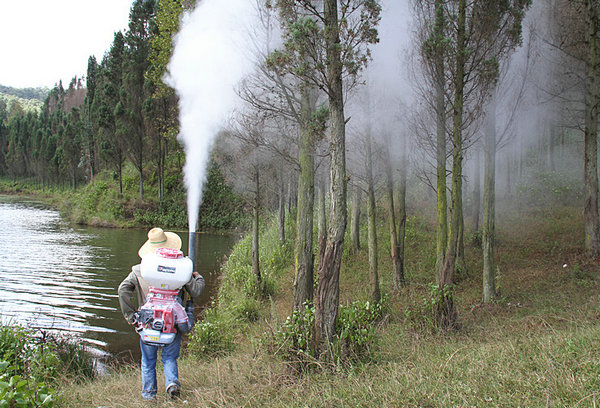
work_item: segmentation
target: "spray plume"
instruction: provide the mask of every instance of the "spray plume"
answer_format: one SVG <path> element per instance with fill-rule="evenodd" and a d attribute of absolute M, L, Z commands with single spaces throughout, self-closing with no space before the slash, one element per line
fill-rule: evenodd
<path fill-rule="evenodd" d="M 248 29 L 257 23 L 257 13 L 251 0 L 202 0 L 191 13 L 186 13 L 182 20 L 181 29 L 175 38 L 174 52 L 168 67 L 168 72 L 165 78 L 166 83 L 175 89 L 179 97 L 180 118 L 180 132 L 178 138 L 183 145 L 186 153 L 186 162 L 184 168 L 184 179 L 187 191 L 188 220 L 190 232 L 195 231 L 199 210 L 202 200 L 202 190 L 205 182 L 210 150 L 220 129 L 234 109 L 239 100 L 234 89 L 242 78 L 249 74 L 254 66 L 253 61 L 245 54 L 248 49 Z"/>

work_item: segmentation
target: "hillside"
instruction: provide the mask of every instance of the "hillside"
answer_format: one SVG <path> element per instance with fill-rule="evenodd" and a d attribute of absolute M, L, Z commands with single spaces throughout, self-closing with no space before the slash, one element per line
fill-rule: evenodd
<path fill-rule="evenodd" d="M 36 110 L 40 109 L 49 92 L 49 88 L 16 88 L 0 85 L 0 99 L 5 101 L 8 107 L 13 100 L 17 102 L 22 106 L 25 111 Z"/>
<path fill-rule="evenodd" d="M 7 86 L 0 85 L 0 94 L 8 96 L 14 96 L 22 99 L 29 100 L 31 99 L 36 100 L 43 102 L 47 96 L 49 92 L 49 88 L 43 88 L 39 87 L 35 88 L 15 88 Z"/>

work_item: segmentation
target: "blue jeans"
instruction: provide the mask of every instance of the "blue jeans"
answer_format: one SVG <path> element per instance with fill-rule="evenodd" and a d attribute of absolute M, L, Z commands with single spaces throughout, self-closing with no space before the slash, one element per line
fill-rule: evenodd
<path fill-rule="evenodd" d="M 165 383 L 165 387 L 172 383 L 176 383 L 179 387 L 177 360 L 180 354 L 181 338 L 181 333 L 178 332 L 173 342 L 167 346 L 161 347 L 144 344 L 140 341 L 142 355 L 141 364 L 142 388 L 142 397 L 145 399 L 152 399 L 156 397 L 157 389 L 156 366 L 158 350 L 162 348 L 161 359 L 164 367 Z"/>

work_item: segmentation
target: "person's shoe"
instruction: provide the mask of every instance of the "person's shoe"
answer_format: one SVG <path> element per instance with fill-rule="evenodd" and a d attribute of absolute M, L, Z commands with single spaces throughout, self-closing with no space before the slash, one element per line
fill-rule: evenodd
<path fill-rule="evenodd" d="M 158 400 L 157 399 L 155 394 L 144 394 L 143 392 L 142 397 L 142 398 L 146 401 L 150 403 L 154 403 Z"/>
<path fill-rule="evenodd" d="M 167 394 L 172 398 L 170 399 L 176 399 L 180 397 L 180 387 L 179 385 L 175 383 L 170 383 L 166 390 Z"/>

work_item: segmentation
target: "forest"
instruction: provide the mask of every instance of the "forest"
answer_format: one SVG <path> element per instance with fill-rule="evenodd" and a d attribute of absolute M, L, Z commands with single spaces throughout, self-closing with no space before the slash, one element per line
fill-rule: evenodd
<path fill-rule="evenodd" d="M 46 98 L 50 89 L 44 88 L 16 88 L 0 85 L 0 94 L 11 95 L 24 99 L 33 99 L 43 102 Z"/>
<path fill-rule="evenodd" d="M 465 242 L 475 236 L 482 252 L 480 297 L 484 305 L 498 300 L 498 268 L 495 261 L 497 206 L 511 207 L 516 211 L 574 204 L 585 216 L 580 234 L 584 256 L 595 261 L 600 255 L 600 228 L 598 212 L 598 140 L 600 3 L 589 0 L 415 0 L 403 2 L 370 0 L 252 1 L 253 20 L 241 14 L 237 18 L 246 40 L 222 46 L 217 39 L 228 34 L 210 27 L 224 60 L 212 59 L 211 47 L 200 44 L 191 49 L 199 65 L 186 65 L 187 76 L 180 77 L 173 61 L 184 38 L 182 25 L 195 22 L 181 15 L 201 12 L 218 22 L 221 14 L 193 2 L 174 0 L 134 0 L 127 29 L 118 33 L 101 59 L 90 56 L 85 77 L 75 77 L 66 88 L 59 82 L 49 93 L 39 113 L 0 106 L 0 175 L 8 179 L 30 179 L 43 186 L 93 184 L 100 173 L 109 174 L 123 195 L 123 170 L 135 169 L 140 206 L 151 199 L 163 203 L 181 184 L 183 168 L 198 162 L 218 172 L 246 211 L 252 212 L 252 272 L 257 286 L 269 293 L 259 262 L 261 217 L 276 214 L 282 243 L 290 233 L 294 238 L 293 310 L 301 314 L 307 305 L 314 305 L 314 355 L 325 356 L 339 334 L 340 280 L 344 248 L 360 248 L 360 223 L 366 223 L 369 301 L 376 305 L 382 301 L 379 246 L 389 247 L 394 291 L 406 287 L 407 220 L 411 214 L 431 214 L 435 227 L 434 305 L 435 325 L 442 331 L 454 331 L 461 327 L 453 291 L 467 269 Z M 207 160 L 190 148 L 202 124 L 188 118 L 195 113 L 218 118 L 200 151 L 211 151 Z M 240 55 L 250 58 L 232 84 L 223 78 Z M 385 221 L 389 243 L 378 242 L 378 230 Z M 286 230 L 286 216 L 295 215 L 294 231 Z"/>

